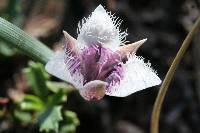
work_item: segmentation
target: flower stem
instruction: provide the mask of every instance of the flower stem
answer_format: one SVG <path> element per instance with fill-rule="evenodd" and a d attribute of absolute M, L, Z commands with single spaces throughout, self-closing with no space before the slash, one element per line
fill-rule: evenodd
<path fill-rule="evenodd" d="M 194 37 L 196 32 L 199 30 L 200 26 L 200 16 L 196 21 L 191 30 L 187 36 L 182 44 L 182 45 L 178 52 L 169 69 L 162 84 L 158 93 L 158 95 L 154 104 L 154 106 L 151 118 L 151 133 L 158 133 L 159 131 L 159 118 L 162 105 L 164 99 L 169 86 L 174 74 L 176 70 L 188 47 L 191 43 L 191 42 Z"/>
<path fill-rule="evenodd" d="M 42 43 L 36 39 L 32 37 L 20 29 L 16 26 L 12 24 L 4 19 L 0 17 L 0 39 L 5 41 L 9 45 L 14 47 L 20 50 L 27 55 L 38 61 L 45 63 L 49 60 L 52 55 L 53 57 L 53 52 L 46 46 Z"/>

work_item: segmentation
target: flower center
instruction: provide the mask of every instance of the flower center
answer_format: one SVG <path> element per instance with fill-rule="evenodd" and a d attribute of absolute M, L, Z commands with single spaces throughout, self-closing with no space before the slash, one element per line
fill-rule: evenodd
<path fill-rule="evenodd" d="M 80 71 L 84 78 L 84 82 L 83 85 L 84 85 L 89 82 L 94 80 L 98 80 L 103 81 L 108 83 L 107 89 L 110 86 L 112 86 L 120 82 L 120 81 L 123 77 L 124 73 L 122 66 L 120 64 L 122 60 L 121 59 L 119 54 L 114 52 L 109 49 L 105 48 L 100 45 L 90 45 L 89 47 L 84 49 L 82 53 L 74 60 L 70 68 L 72 73 L 73 73 L 78 70 Z"/>

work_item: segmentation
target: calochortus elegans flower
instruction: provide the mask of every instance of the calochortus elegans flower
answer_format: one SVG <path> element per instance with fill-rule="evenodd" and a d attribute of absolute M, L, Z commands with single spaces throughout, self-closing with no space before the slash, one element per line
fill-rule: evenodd
<path fill-rule="evenodd" d="M 46 70 L 51 74 L 70 83 L 79 90 L 80 94 L 84 99 L 89 100 L 99 100 L 105 95 L 120 97 L 124 97 L 129 95 L 140 90 L 160 84 L 162 82 L 154 70 L 150 67 L 150 63 L 145 63 L 142 57 L 136 56 L 135 54 L 137 50 L 146 40 L 146 39 L 141 40 L 134 43 L 129 44 L 125 44 L 125 40 L 127 35 L 126 31 L 122 32 L 119 28 L 122 21 L 117 18 L 109 12 L 108 13 L 100 4 L 92 13 L 88 18 L 84 18 L 78 25 L 78 36 L 76 40 L 66 32 L 64 30 L 63 32 L 66 40 L 64 50 L 62 51 L 56 52 L 54 57 L 46 64 Z"/>

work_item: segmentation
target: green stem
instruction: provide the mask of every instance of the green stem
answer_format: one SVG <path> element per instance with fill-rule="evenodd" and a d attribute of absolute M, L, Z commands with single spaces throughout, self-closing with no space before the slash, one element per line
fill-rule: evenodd
<path fill-rule="evenodd" d="M 4 19 L 0 17 L 0 39 L 4 40 L 6 42 L 10 45 L 18 49 L 19 49 L 27 55 L 40 62 L 45 63 L 53 56 L 53 52 L 46 46 L 42 43 L 36 39 L 32 37 L 14 25 Z"/>
<path fill-rule="evenodd" d="M 194 37 L 196 32 L 199 30 L 200 26 L 200 17 L 199 17 L 193 26 L 191 30 L 187 36 L 182 44 L 182 45 L 178 52 L 169 69 L 162 84 L 158 93 L 158 95 L 154 104 L 154 106 L 151 119 L 151 133 L 158 133 L 159 131 L 159 118 L 162 105 L 164 99 L 169 86 L 175 72 L 175 71 L 184 55 L 188 47 L 191 43 L 191 42 Z"/>

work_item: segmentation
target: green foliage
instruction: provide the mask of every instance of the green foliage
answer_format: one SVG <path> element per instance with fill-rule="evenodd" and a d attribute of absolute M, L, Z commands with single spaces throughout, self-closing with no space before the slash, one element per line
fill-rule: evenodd
<path fill-rule="evenodd" d="M 49 76 L 45 71 L 44 66 L 40 63 L 29 62 L 28 67 L 24 69 L 24 73 L 25 73 L 27 78 L 28 84 L 32 90 L 32 94 L 24 94 L 24 96 L 22 100 L 17 102 L 18 109 L 17 107 L 14 111 L 14 114 L 15 118 L 23 123 L 33 123 L 37 122 L 39 124 L 39 128 L 41 132 L 49 132 L 54 131 L 64 133 L 71 133 L 75 132 L 76 128 L 79 124 L 79 121 L 75 113 L 70 111 L 67 111 L 63 108 L 62 108 L 61 104 L 67 101 L 67 94 L 73 90 L 71 86 L 65 83 L 61 83 L 49 81 L 50 77 Z"/>
<path fill-rule="evenodd" d="M 48 90 L 49 88 L 52 92 L 56 93 L 60 90 L 64 91 L 66 93 L 70 93 L 70 92 L 75 90 L 74 87 L 73 87 L 70 85 L 66 83 L 62 82 L 55 82 L 51 81 L 49 82 L 47 81 L 46 83 L 48 87 Z"/>
<path fill-rule="evenodd" d="M 65 92 L 61 90 L 56 93 L 51 95 L 52 96 L 48 98 L 48 105 L 46 106 L 50 106 L 51 108 L 51 106 L 59 104 L 63 102 L 67 101 L 67 97 L 66 93 L 63 93 Z"/>
<path fill-rule="evenodd" d="M 14 109 L 14 116 L 19 120 L 24 123 L 30 123 L 32 121 L 32 117 L 30 113 L 28 112 L 21 111 L 16 109 L 15 111 Z"/>
<path fill-rule="evenodd" d="M 40 131 L 44 131 L 48 132 L 52 130 L 56 131 L 57 133 L 58 131 L 59 125 L 58 123 L 63 119 L 62 117 L 61 110 L 61 106 L 53 106 L 55 107 L 48 108 L 47 111 L 46 111 L 40 115 L 38 121 L 39 119 L 40 127 Z"/>
<path fill-rule="evenodd" d="M 32 91 L 30 94 L 25 94 L 21 101 L 15 101 L 17 106 L 13 111 L 13 116 L 18 120 L 26 124 L 32 124 L 36 122 L 40 125 L 40 131 L 50 132 L 53 131 L 64 133 L 70 133 L 74 132 L 79 123 L 78 119 L 75 113 L 67 111 L 63 108 L 61 110 L 61 104 L 67 100 L 67 94 L 75 89 L 68 84 L 64 83 L 53 82 L 49 80 L 49 75 L 45 71 L 43 65 L 39 63 L 30 62 L 27 68 L 23 70 L 26 75 L 28 83 Z M 19 1 L 15 0 L 10 0 L 9 7 L 6 13 L 1 14 L 6 20 L 0 17 L 0 54 L 7 56 L 11 56 L 15 54 L 16 50 L 18 50 L 22 52 L 35 60 L 45 64 L 52 57 L 54 53 L 49 48 L 39 41 L 26 33 L 16 26 L 7 21 L 12 22 L 20 27 L 23 19 L 23 15 L 20 15 L 21 10 L 19 6 Z M 10 10 L 9 8 L 13 9 L 15 10 Z"/>
<path fill-rule="evenodd" d="M 45 101 L 45 99 L 47 95 L 48 89 L 46 83 L 46 82 L 49 78 L 49 77 L 45 71 L 42 65 L 43 64 L 37 64 L 33 62 L 29 62 L 29 68 L 28 68 L 24 70 L 26 74 L 28 79 L 28 83 L 31 87 L 36 95 L 38 96 Z"/>
<path fill-rule="evenodd" d="M 23 110 L 32 111 L 32 110 L 37 111 L 43 110 L 45 107 L 45 106 L 42 100 L 38 97 L 34 95 L 28 94 L 27 93 L 24 97 L 23 101 L 19 103 L 21 109 Z"/>
<path fill-rule="evenodd" d="M 13 48 L 8 45 L 3 41 L 0 41 L 0 54 L 6 56 L 10 57 L 8 56 L 12 56 L 16 53 L 16 49 Z"/>
<path fill-rule="evenodd" d="M 76 128 L 80 123 L 77 117 L 76 113 L 75 113 L 71 111 L 65 111 L 64 114 L 64 119 L 63 123 L 67 123 L 65 125 L 61 127 L 60 133 L 74 133 L 76 130 Z"/>
<path fill-rule="evenodd" d="M 0 16 L 11 22 L 19 27 L 23 27 L 22 26 L 24 23 L 24 13 L 22 9 L 22 5 L 23 5 L 21 0 L 9 0 L 7 8 L 2 11 L 0 11 Z M 14 48 L 8 45 L 11 45 L 6 41 L 2 41 L 5 39 L 0 39 L 0 53 L 1 55 L 9 57 L 15 55 L 17 53 L 17 49 Z"/>

